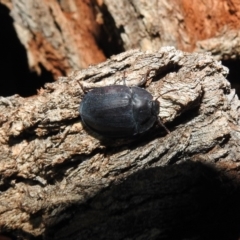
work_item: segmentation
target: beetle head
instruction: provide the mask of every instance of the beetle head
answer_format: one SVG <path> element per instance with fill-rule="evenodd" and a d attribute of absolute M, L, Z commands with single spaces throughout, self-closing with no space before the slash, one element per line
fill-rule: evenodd
<path fill-rule="evenodd" d="M 157 116 L 158 116 L 159 112 L 159 109 L 160 105 L 158 101 L 156 100 L 152 101 L 151 102 L 151 109 L 152 115 Z"/>

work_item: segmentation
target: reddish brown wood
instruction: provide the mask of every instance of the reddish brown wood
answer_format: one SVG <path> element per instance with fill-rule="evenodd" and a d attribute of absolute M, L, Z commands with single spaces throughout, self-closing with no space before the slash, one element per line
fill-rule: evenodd
<path fill-rule="evenodd" d="M 55 78 L 68 74 L 74 70 L 87 67 L 88 65 L 97 63 L 105 60 L 104 54 L 98 46 L 97 40 L 99 37 L 99 32 L 100 26 L 96 20 L 97 16 L 94 5 L 91 0 L 77 1 L 58 1 L 54 0 L 50 1 L 45 0 L 40 2 L 25 0 L 19 1 L 3 1 L 10 9 L 14 21 L 14 25 L 19 38 L 26 49 L 30 68 L 40 74 L 41 70 L 40 65 L 44 66 L 48 71 L 52 72 Z"/>

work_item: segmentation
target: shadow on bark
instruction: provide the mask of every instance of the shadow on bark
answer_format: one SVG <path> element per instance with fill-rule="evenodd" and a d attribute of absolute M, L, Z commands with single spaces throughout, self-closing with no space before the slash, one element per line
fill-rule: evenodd
<path fill-rule="evenodd" d="M 147 169 L 132 175 L 122 182 L 109 188 L 104 190 L 84 204 L 80 205 L 76 203 L 59 215 L 58 218 L 64 220 L 48 229 L 45 234 L 45 239 L 205 239 L 210 239 L 237 240 L 240 235 L 239 229 L 240 221 L 239 213 L 240 209 L 239 201 L 240 197 L 239 185 L 233 180 L 212 168 L 207 165 L 197 162 L 186 162 L 176 165 Z"/>

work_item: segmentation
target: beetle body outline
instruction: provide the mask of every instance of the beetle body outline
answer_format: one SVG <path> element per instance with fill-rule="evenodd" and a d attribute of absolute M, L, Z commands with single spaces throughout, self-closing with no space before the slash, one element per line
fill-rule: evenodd
<path fill-rule="evenodd" d="M 85 94 L 80 104 L 79 110 L 83 124 L 93 131 L 105 137 L 118 138 L 123 138 L 138 135 L 148 131 L 154 125 L 156 121 L 169 133 L 169 131 L 162 123 L 158 115 L 160 105 L 157 100 L 153 100 L 153 96 L 146 90 L 137 86 L 129 87 L 125 85 L 112 85 L 108 86 L 94 88 Z M 156 69 L 151 69 L 146 73 L 141 81 L 141 84 L 145 84 L 147 80 L 147 77 L 150 71 Z M 80 82 L 81 87 L 85 93 L 85 90 Z M 125 82 L 125 73 L 124 75 L 124 84 Z"/>

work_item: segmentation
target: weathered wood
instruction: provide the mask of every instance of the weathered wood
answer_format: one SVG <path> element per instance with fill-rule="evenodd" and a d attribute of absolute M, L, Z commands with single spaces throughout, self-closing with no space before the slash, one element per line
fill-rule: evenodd
<path fill-rule="evenodd" d="M 239 20 L 240 10 L 239 0 L 225 0 L 213 1 L 209 0 L 205 1 L 197 0 L 193 1 L 185 0 L 180 1 L 172 0 L 153 1 L 143 0 L 123 0 L 119 1 L 103 0 L 103 1 L 114 20 L 115 24 L 121 35 L 123 41 L 124 49 L 140 48 L 143 50 L 157 50 L 161 47 L 171 45 L 184 51 L 201 51 L 203 52 L 210 51 L 219 59 L 235 59 L 240 56 L 239 47 L 239 30 L 240 24 Z"/>
<path fill-rule="evenodd" d="M 141 237 L 145 239 L 145 234 L 158 237 L 174 228 L 164 217 L 169 214 L 174 218 L 176 209 L 182 208 L 185 200 L 188 207 L 189 221 L 198 219 L 193 206 L 202 203 L 194 197 L 208 198 L 201 184 L 207 186 L 207 190 L 212 192 L 211 181 L 219 189 L 212 199 L 218 199 L 222 192 L 221 179 L 226 179 L 220 175 L 225 173 L 229 179 L 238 179 L 239 160 L 239 100 L 226 78 L 228 70 L 208 54 L 190 54 L 175 50 L 173 47 L 165 47 L 156 52 L 144 52 L 133 50 L 115 56 L 103 63 L 73 73 L 68 77 L 61 77 L 58 82 L 46 84 L 44 89 L 40 90 L 37 96 L 24 99 L 18 96 L 14 96 L 0 99 L 0 144 L 0 174 L 1 178 L 0 211 L 0 227 L 2 231 L 10 230 L 35 236 L 44 235 L 49 239 L 90 239 L 107 239 L 119 239 L 130 237 Z M 164 129 L 155 127 L 147 134 L 134 139 L 118 140 L 107 140 L 87 132 L 81 124 L 78 109 L 83 93 L 78 84 L 79 79 L 83 81 L 85 86 L 103 86 L 112 84 L 117 80 L 121 80 L 125 70 L 129 85 L 133 85 L 140 81 L 142 75 L 150 68 L 158 68 L 157 72 L 152 71 L 150 77 L 153 81 L 148 83 L 147 90 L 160 101 L 160 116 L 172 133 L 167 135 Z M 146 206 L 146 217 L 158 212 L 158 226 L 153 225 L 154 217 L 142 220 Z M 125 222 L 133 223 L 132 231 L 125 229 Z M 203 200 L 207 207 L 211 207 L 207 200 Z M 139 209 L 140 215 L 134 212 L 135 207 Z M 191 195 L 196 189 L 200 189 L 194 196 Z M 169 205 L 169 193 L 173 202 Z M 209 165 L 218 170 L 209 170 Z M 159 206 L 163 212 L 159 213 Z M 223 185 L 228 181 L 223 180 Z"/>
<path fill-rule="evenodd" d="M 239 57 L 239 29 L 240 25 L 239 21 L 240 7 L 237 0 L 202 1 L 198 0 L 191 2 L 187 0 L 180 1 L 172 0 L 162 1 L 132 0 L 110 1 L 112 0 L 58 1 L 54 0 L 50 1 L 20 0 L 1 0 L 0 2 L 9 8 L 16 32 L 26 51 L 28 58 L 29 68 L 40 74 L 42 66 L 56 77 L 68 74 L 73 70 L 77 70 L 105 60 L 106 56 L 120 51 L 138 48 L 145 50 L 157 51 L 162 46 L 173 46 L 184 51 L 199 51 L 203 52 L 210 51 L 219 59 L 235 59 Z"/>
<path fill-rule="evenodd" d="M 5 4 L 10 9 L 10 14 L 13 19 L 14 27 L 21 42 L 25 47 L 28 58 L 29 68 L 41 75 L 41 65 L 48 71 L 52 73 L 56 80 L 58 76 L 69 74 L 74 69 L 86 68 L 90 64 L 98 63 L 104 61 L 106 58 L 98 43 L 98 39 L 100 36 L 100 25 L 96 20 L 96 15 L 95 8 L 91 0 L 79 1 L 54 1 L 16 0 L 2 0 L 1 3 Z"/>
<path fill-rule="evenodd" d="M 239 58 L 240 54 L 240 34 L 239 30 L 235 30 L 223 29 L 225 30 L 219 33 L 215 36 L 211 38 L 203 40 L 197 42 L 196 47 L 194 50 L 196 52 L 211 52 L 214 57 L 219 60 L 227 60 L 231 59 L 232 60 L 236 60 Z"/>

